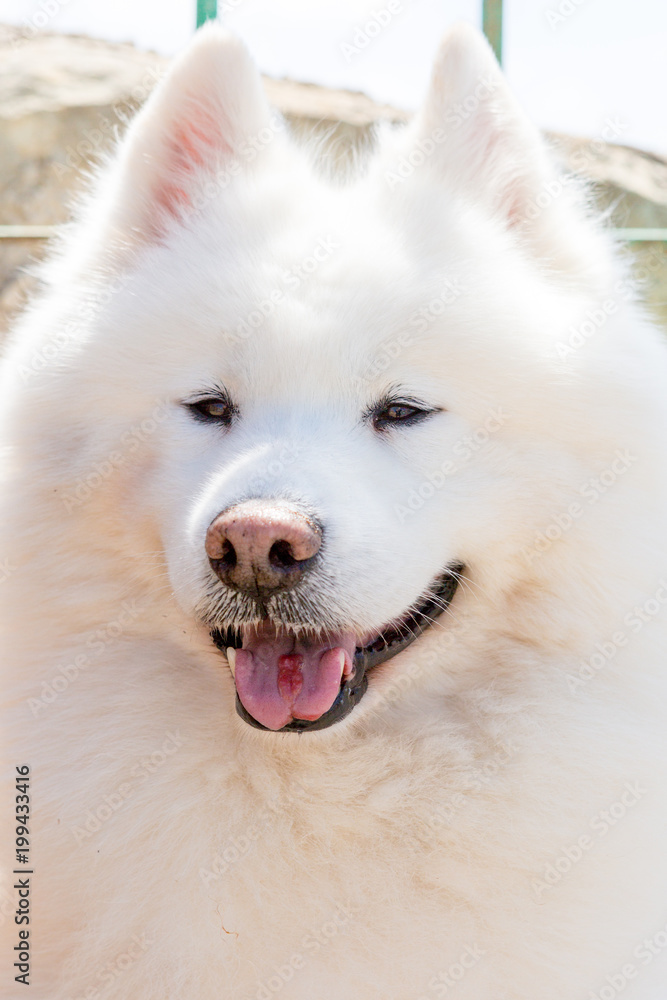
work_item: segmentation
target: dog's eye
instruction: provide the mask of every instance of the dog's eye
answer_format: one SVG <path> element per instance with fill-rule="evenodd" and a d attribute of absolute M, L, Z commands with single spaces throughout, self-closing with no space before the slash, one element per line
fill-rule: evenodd
<path fill-rule="evenodd" d="M 407 404 L 396 403 L 386 407 L 376 419 L 380 419 L 386 422 L 402 422 L 411 419 L 418 413 L 422 412 L 415 407 Z"/>
<path fill-rule="evenodd" d="M 195 418 L 202 421 L 209 422 L 215 422 L 228 427 L 231 423 L 233 418 L 236 413 L 236 409 L 229 399 L 222 397 L 211 397 L 196 400 L 185 404 Z"/>
<path fill-rule="evenodd" d="M 434 411 L 430 409 L 425 409 L 415 404 L 402 401 L 396 401 L 382 404 L 373 412 L 372 417 L 373 426 L 379 431 L 393 425 L 409 425 L 422 420 L 431 415 Z"/>

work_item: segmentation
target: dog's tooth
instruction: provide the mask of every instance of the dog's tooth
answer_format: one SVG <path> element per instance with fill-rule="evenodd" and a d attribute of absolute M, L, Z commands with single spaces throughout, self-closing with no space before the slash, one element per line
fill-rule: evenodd
<path fill-rule="evenodd" d="M 232 675 L 235 676 L 235 666 L 236 654 L 237 650 L 233 647 L 228 647 L 226 650 L 226 654 Z"/>

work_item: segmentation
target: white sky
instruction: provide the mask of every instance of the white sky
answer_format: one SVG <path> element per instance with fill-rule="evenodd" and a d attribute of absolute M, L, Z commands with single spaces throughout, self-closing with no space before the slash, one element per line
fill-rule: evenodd
<path fill-rule="evenodd" d="M 542 127 L 587 136 L 599 135 L 609 117 L 621 124 L 617 141 L 667 155 L 667 4 L 666 0 L 505 0 L 504 65 L 514 90 L 531 117 Z M 365 23 L 373 11 L 387 10 L 390 0 L 220 0 L 221 19 L 247 41 L 262 70 L 268 74 L 364 91 L 378 100 L 413 110 L 426 88 L 433 53 L 447 25 L 461 19 L 481 25 L 481 0 L 391 0 L 400 9 L 385 28 L 361 51 L 346 60 L 340 44 L 353 41 L 355 29 Z M 169 54 L 183 47 L 195 26 L 195 0 L 0 0 L 0 21 L 18 24 L 35 15 L 48 16 L 48 30 L 83 33 L 115 40 L 129 40 L 140 46 Z M 556 24 L 554 16 L 561 8 L 565 13 Z"/>

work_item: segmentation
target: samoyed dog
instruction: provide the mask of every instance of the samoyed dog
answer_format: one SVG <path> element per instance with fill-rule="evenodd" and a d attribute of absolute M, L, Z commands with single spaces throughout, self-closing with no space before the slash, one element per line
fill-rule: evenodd
<path fill-rule="evenodd" d="M 5 361 L 1 394 L 4 764 L 3 996 L 51 1000 L 436 1000 L 665 1000 L 667 979 L 667 349 L 633 298 L 633 282 L 602 225 L 589 220 L 585 193 L 561 171 L 512 98 L 487 44 L 470 28 L 456 28 L 444 40 L 423 109 L 409 127 L 380 136 L 376 153 L 342 178 L 289 138 L 283 121 L 267 106 L 257 72 L 242 45 L 216 26 L 202 30 L 135 120 L 82 217 L 47 268 L 43 296 L 19 323 Z"/>

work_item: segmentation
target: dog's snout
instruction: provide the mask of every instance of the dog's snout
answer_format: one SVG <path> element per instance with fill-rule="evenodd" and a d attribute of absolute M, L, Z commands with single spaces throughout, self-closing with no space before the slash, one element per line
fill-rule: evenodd
<path fill-rule="evenodd" d="M 224 511 L 215 518 L 208 528 L 205 547 L 212 568 L 222 582 L 238 590 L 266 595 L 274 591 L 293 587 L 311 565 L 321 546 L 322 530 L 308 517 L 293 507 L 257 501 L 246 501 Z"/>

